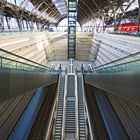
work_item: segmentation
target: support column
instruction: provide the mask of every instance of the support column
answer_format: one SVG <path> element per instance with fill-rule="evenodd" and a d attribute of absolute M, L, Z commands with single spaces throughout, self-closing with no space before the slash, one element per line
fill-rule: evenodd
<path fill-rule="evenodd" d="M 37 20 L 36 23 L 37 30 L 39 30 L 39 25 Z"/>
<path fill-rule="evenodd" d="M 29 30 L 33 31 L 32 30 L 32 28 L 31 21 L 28 20 Z"/>
<path fill-rule="evenodd" d="M 26 20 L 26 25 L 27 31 L 29 29 L 28 20 Z"/>
<path fill-rule="evenodd" d="M 140 30 L 140 0 L 138 0 L 138 5 L 139 9 L 138 14 L 138 31 L 137 31 L 139 34 Z"/>
<path fill-rule="evenodd" d="M 73 58 L 73 59 L 75 58 L 76 46 L 76 29 L 77 13 L 77 0 L 68 0 L 68 59 Z"/>
<path fill-rule="evenodd" d="M 116 30 L 116 12 L 114 10 L 114 33 Z"/>
<path fill-rule="evenodd" d="M 23 30 L 27 29 L 25 27 L 24 20 L 22 20 Z"/>
<path fill-rule="evenodd" d="M 10 32 L 10 17 L 6 17 L 7 26 Z"/>
<path fill-rule="evenodd" d="M 4 14 L 4 2 L 6 1 L 2 0 L 1 0 L 0 5 L 0 31 L 1 33 L 4 29 L 4 18 L 3 20 Z"/>
<path fill-rule="evenodd" d="M 21 24 L 22 21 L 18 18 L 20 17 L 16 17 L 17 22 L 19 30 L 20 31 L 22 31 L 22 22 Z"/>

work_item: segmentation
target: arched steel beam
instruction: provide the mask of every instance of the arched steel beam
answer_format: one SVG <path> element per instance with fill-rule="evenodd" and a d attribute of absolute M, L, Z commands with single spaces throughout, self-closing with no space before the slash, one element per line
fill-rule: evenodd
<path fill-rule="evenodd" d="M 87 16 L 88 18 L 92 18 L 90 17 L 89 16 L 89 15 L 87 11 L 82 7 L 80 7 L 84 12 Z M 79 5 L 78 6 L 79 8 Z"/>
<path fill-rule="evenodd" d="M 84 24 L 82 22 L 86 23 L 88 21 L 86 19 L 88 18 L 84 18 L 82 15 L 84 14 L 80 13 L 83 11 L 77 11 L 81 14 L 77 15 L 80 16 L 82 20 L 79 19 L 78 23 L 79 21 L 80 25 Z"/>
<path fill-rule="evenodd" d="M 68 15 L 63 16 L 57 21 L 56 26 L 57 28 L 59 24 L 63 19 L 67 18 L 67 16 Z"/>
<path fill-rule="evenodd" d="M 93 12 L 90 8 L 86 3 L 87 2 L 82 1 L 82 2 L 87 8 L 92 14 Z"/>

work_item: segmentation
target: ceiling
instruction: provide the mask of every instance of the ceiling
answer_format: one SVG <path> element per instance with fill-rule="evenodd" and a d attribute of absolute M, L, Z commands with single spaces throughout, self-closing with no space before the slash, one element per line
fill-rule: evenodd
<path fill-rule="evenodd" d="M 102 18 L 104 16 L 105 18 L 109 18 L 110 15 L 113 16 L 113 13 L 117 12 L 118 9 L 121 9 L 121 12 L 126 12 L 126 11 L 134 1 L 138 1 L 136 0 L 78 0 L 78 4 L 77 9 L 78 7 L 77 14 L 77 20 L 80 24 L 81 25 L 89 21 L 98 17 L 98 18 Z M 56 19 L 57 23 L 66 17 L 67 17 L 67 13 L 66 8 L 67 10 L 67 0 L 30 0 L 35 7 L 37 7 L 39 11 L 41 11 L 45 10 L 49 15 L 50 16 Z M 61 9 L 65 9 L 65 12 L 61 12 L 60 13 Z M 62 6 L 61 4 L 62 2 Z"/>
<path fill-rule="evenodd" d="M 111 19 L 109 18 L 114 17 L 114 13 L 116 13 L 119 11 L 121 11 L 121 13 L 125 13 L 128 10 L 132 3 L 136 2 L 138 5 L 138 0 L 78 0 L 77 11 L 77 21 L 82 25 L 92 19 L 94 20 L 96 18 L 104 18 L 105 20 Z M 67 0 L 23 0 L 22 4 L 23 3 L 27 2 L 26 1 L 32 4 L 33 5 L 35 10 L 40 12 L 40 16 L 42 16 L 45 14 L 48 16 L 44 16 L 44 20 L 48 21 L 52 19 L 55 19 L 51 22 L 53 22 L 57 24 L 62 20 L 67 17 Z M 32 12 L 33 10 L 29 11 Z M 11 1 L 16 1 L 14 0 L 13 0 Z M 25 6 L 23 9 L 24 10 Z"/>

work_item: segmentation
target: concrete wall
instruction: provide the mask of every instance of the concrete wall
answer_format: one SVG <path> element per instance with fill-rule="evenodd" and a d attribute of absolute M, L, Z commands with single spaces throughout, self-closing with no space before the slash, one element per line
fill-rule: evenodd
<path fill-rule="evenodd" d="M 67 60 L 68 51 L 67 42 L 67 32 L 32 32 L 34 33 L 30 33 L 18 34 L 20 33 L 10 35 L 0 36 L 0 48 L 4 49 L 15 54 L 22 56 L 36 62 L 46 65 L 49 62 L 47 61 L 58 60 L 64 61 L 62 60 Z M 92 46 L 92 38 L 93 34 L 92 33 L 82 32 L 77 32 L 76 55 L 76 59 L 79 60 L 89 60 L 89 53 L 90 49 Z M 5 54 L 1 53 L 0 55 L 6 57 L 18 60 L 18 59 L 12 56 Z"/>
<path fill-rule="evenodd" d="M 36 33 L 30 33 L 18 34 L 20 33 L 15 34 L 11 34 L 2 36 L 1 34 L 0 39 L 0 48 L 1 48 L 13 53 L 26 58 L 39 63 L 46 65 L 48 62 L 48 57 L 47 59 L 45 49 L 47 45 L 48 47 L 48 42 L 46 34 L 44 33 L 34 32 Z M 16 60 L 20 60 L 19 59 L 10 55 L 4 54 L 6 53 L 1 53 L 0 55 L 6 57 Z M 23 60 L 22 61 L 23 63 Z"/>
<path fill-rule="evenodd" d="M 55 59 L 49 59 L 52 60 L 58 60 L 56 61 L 60 60 L 62 61 L 67 60 L 68 54 L 67 41 L 68 43 L 67 38 L 67 32 L 52 32 L 48 33 L 48 35 L 49 47 L 53 48 L 54 58 Z M 74 59 L 79 60 L 89 60 L 89 53 L 92 46 L 92 38 L 93 34 L 92 33 L 82 32 L 77 32 L 76 35 L 76 58 Z"/>
<path fill-rule="evenodd" d="M 132 54 L 140 51 L 140 39 L 138 37 L 123 35 L 110 34 L 104 33 L 95 33 L 94 36 L 93 40 L 94 42 L 92 52 L 96 51 L 97 44 L 99 44 L 99 51 L 96 59 L 94 64 L 96 65 L 94 66 L 99 66 L 112 61 L 116 60 L 120 58 L 122 58 L 130 54 Z M 101 42 L 100 44 L 98 41 L 99 39 Z M 94 55 L 91 55 L 91 59 L 92 57 Z"/>
<path fill-rule="evenodd" d="M 92 45 L 92 43 L 93 33 L 89 32 L 77 32 L 76 37 L 76 60 L 80 60 L 84 61 L 84 60 L 88 61 L 89 59 L 89 55 Z"/>
<path fill-rule="evenodd" d="M 49 52 L 48 56 L 49 56 L 49 60 L 57 60 L 57 61 L 59 60 L 64 61 L 62 60 L 67 60 L 67 49 L 68 51 L 67 44 L 67 33 L 65 32 L 49 32 L 48 34 L 47 32 L 48 43 L 49 43 L 48 47 L 49 45 L 48 52 Z M 49 50 L 50 50 L 51 50 L 50 53 Z"/>
<path fill-rule="evenodd" d="M 6 69 L 0 69 L 0 102 L 4 101 L 11 98 L 18 96 L 25 93 L 26 92 L 37 88 L 43 86 L 52 84 L 57 82 L 57 75 L 53 75 L 46 73 L 40 73 L 30 72 L 14 70 Z"/>

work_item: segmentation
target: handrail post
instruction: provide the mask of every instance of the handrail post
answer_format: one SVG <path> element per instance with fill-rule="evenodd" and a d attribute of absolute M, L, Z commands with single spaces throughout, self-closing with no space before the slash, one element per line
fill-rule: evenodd
<path fill-rule="evenodd" d="M 17 68 L 17 61 L 16 63 L 16 70 Z"/>
<path fill-rule="evenodd" d="M 2 57 L 0 57 L 1 62 L 0 66 L 2 67 Z"/>

